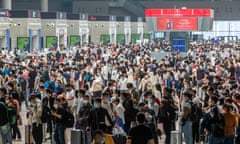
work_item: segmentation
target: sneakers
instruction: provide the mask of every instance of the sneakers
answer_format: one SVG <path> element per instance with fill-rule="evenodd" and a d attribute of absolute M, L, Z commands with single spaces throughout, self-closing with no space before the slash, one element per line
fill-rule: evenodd
<path fill-rule="evenodd" d="M 49 133 L 47 133 L 45 137 L 45 139 L 51 139 L 51 137 Z"/>

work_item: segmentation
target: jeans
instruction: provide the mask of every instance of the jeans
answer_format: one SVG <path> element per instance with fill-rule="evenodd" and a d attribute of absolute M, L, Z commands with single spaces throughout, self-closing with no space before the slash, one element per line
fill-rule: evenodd
<path fill-rule="evenodd" d="M 65 144 L 65 140 L 64 135 L 66 127 L 62 125 L 57 125 L 55 129 L 54 137 L 56 144 Z"/>
<path fill-rule="evenodd" d="M 225 144 L 224 141 L 224 137 L 214 137 L 211 133 L 209 136 L 209 143 L 207 144 Z"/>
<path fill-rule="evenodd" d="M 224 143 L 227 144 L 234 144 L 234 135 L 230 136 L 225 136 Z"/>
<path fill-rule="evenodd" d="M 35 143 L 36 144 L 42 144 L 43 136 L 42 124 L 36 125 L 38 124 L 34 123 L 33 123 L 32 127 L 33 125 L 32 129 L 32 133 Z"/>
<path fill-rule="evenodd" d="M 184 138 L 186 144 L 192 144 L 193 143 L 192 130 L 192 122 L 189 120 L 187 120 L 183 126 L 183 130 Z"/>
<path fill-rule="evenodd" d="M 2 126 L 0 126 L 0 134 L 2 138 L 2 144 L 6 144 L 8 142 L 10 144 L 12 144 L 12 137 L 9 123 L 6 124 Z"/>

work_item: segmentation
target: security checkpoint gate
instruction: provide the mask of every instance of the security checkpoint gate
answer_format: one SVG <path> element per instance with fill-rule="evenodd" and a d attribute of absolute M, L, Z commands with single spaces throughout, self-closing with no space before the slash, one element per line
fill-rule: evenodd
<path fill-rule="evenodd" d="M 42 38 L 41 40 L 42 34 L 41 21 L 40 16 L 41 18 L 40 13 L 40 11 L 36 10 L 29 10 L 28 13 L 28 29 L 29 45 L 29 50 L 27 50 L 28 52 L 33 53 L 36 51 L 37 51 L 41 52 L 42 50 Z"/>
<path fill-rule="evenodd" d="M 116 16 L 111 16 L 109 17 L 110 19 L 109 31 L 110 39 L 110 43 L 112 44 L 116 44 L 117 40 L 117 29 Z"/>
<path fill-rule="evenodd" d="M 9 15 L 9 11 L 7 10 L 0 10 L 0 48 L 3 48 L 8 50 L 9 52 L 11 49 L 11 44 L 10 29 Z"/>
<path fill-rule="evenodd" d="M 67 16 L 65 12 L 57 12 L 56 27 L 56 36 L 58 40 L 58 48 L 60 48 L 60 46 L 63 47 L 67 47 L 67 26 L 68 28 L 66 17 L 67 19 Z"/>
<path fill-rule="evenodd" d="M 88 43 L 89 41 L 89 30 L 88 19 L 88 15 L 83 13 L 84 14 L 80 14 L 79 23 L 79 30 L 80 40 L 80 44 L 83 45 L 84 43 Z"/>

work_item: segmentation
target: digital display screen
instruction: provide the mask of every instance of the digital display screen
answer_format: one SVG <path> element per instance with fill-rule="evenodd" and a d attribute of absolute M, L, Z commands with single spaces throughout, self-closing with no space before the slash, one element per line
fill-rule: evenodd
<path fill-rule="evenodd" d="M 110 35 L 104 34 L 103 33 L 100 37 L 100 41 L 103 43 L 107 43 L 110 42 Z"/>
<path fill-rule="evenodd" d="M 213 14 L 212 9 L 176 9 L 178 8 L 169 9 L 165 8 L 167 9 L 146 9 L 145 12 L 145 16 L 148 17 L 157 17 L 161 16 L 159 17 L 166 16 L 174 16 L 191 17 L 209 17 L 213 16 Z"/>
<path fill-rule="evenodd" d="M 117 43 L 125 43 L 125 35 L 123 34 L 117 34 Z"/>
<path fill-rule="evenodd" d="M 76 35 L 71 35 L 70 38 L 70 46 L 75 46 L 80 45 L 80 36 Z"/>
<path fill-rule="evenodd" d="M 53 46 L 53 47 L 57 48 L 58 42 L 57 41 L 57 37 L 55 36 L 46 36 L 46 48 L 49 48 Z"/>
<path fill-rule="evenodd" d="M 134 43 L 139 39 L 139 34 L 131 34 L 131 42 Z"/>
<path fill-rule="evenodd" d="M 197 30 L 198 28 L 198 22 L 197 18 L 193 17 L 189 18 L 177 17 L 173 18 L 158 18 L 157 21 L 157 30 Z"/>
<path fill-rule="evenodd" d="M 28 51 L 30 48 L 29 37 L 17 37 L 17 48 L 21 50 L 22 51 Z"/>

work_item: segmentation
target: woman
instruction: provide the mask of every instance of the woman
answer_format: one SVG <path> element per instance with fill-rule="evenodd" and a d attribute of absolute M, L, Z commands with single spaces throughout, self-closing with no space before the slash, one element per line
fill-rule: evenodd
<path fill-rule="evenodd" d="M 209 137 L 209 141 L 208 139 L 209 144 L 225 144 L 224 141 L 224 132 L 225 124 L 225 120 L 222 114 L 221 114 L 216 106 L 215 106 L 211 108 L 210 113 L 211 117 L 207 122 L 206 128 L 205 130 Z"/>

